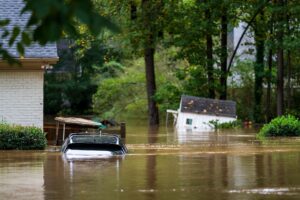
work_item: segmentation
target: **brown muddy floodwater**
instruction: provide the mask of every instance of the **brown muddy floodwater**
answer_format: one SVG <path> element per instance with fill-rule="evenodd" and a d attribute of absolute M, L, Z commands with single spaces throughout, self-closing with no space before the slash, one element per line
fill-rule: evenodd
<path fill-rule="evenodd" d="M 80 160 L 68 161 L 64 159 L 60 153 L 49 149 L 45 151 L 0 151 L 0 200 L 32 200 L 39 199 L 51 200 L 70 199 L 81 200 L 98 199 L 113 200 L 117 199 L 130 200 L 157 199 L 161 200 L 186 199 L 191 200 L 196 199 L 251 200 L 300 199 L 300 138 L 276 139 L 260 142 L 255 140 L 253 130 L 242 130 L 214 133 L 205 133 L 197 134 L 187 133 L 180 136 L 163 127 L 158 130 L 149 130 L 143 126 L 128 127 L 127 144 L 130 153 L 124 157 L 116 157 L 107 159 L 89 160 Z"/>

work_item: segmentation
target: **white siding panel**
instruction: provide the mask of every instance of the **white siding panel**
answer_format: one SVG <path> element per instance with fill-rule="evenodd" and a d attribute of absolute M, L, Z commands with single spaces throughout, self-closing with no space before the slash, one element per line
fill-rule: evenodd
<path fill-rule="evenodd" d="M 207 115 L 196 114 L 188 113 L 179 113 L 178 116 L 177 123 L 176 125 L 179 132 L 187 130 L 198 131 L 212 131 L 213 129 L 213 127 L 209 125 L 209 121 L 216 120 L 217 120 L 221 123 L 228 122 L 236 120 L 236 118 L 228 117 L 217 116 Z M 190 125 L 186 124 L 187 119 L 192 119 L 192 124 Z"/>
<path fill-rule="evenodd" d="M 17 124 L 29 126 L 34 126 L 38 127 L 43 128 L 43 89 L 44 75 L 43 71 L 0 71 L 0 121 L 2 121 L 13 124 Z"/>

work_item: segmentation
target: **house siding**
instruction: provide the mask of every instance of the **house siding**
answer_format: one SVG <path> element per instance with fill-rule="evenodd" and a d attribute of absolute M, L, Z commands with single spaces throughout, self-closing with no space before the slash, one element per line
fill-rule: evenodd
<path fill-rule="evenodd" d="M 205 115 L 189 113 L 180 113 L 178 114 L 177 125 L 176 124 L 178 132 L 183 132 L 187 130 L 198 131 L 210 131 L 214 130 L 213 126 L 209 124 L 209 121 L 216 120 L 218 120 L 220 124 L 221 123 L 229 122 L 234 121 L 237 119 L 233 117 L 216 116 L 210 115 Z M 192 120 L 192 124 L 186 124 L 187 119 L 191 119 Z"/>
<path fill-rule="evenodd" d="M 38 71 L 0 71 L 0 121 L 12 124 L 18 124 L 28 126 L 34 126 L 38 127 L 43 128 L 43 94 L 44 72 L 40 70 Z"/>

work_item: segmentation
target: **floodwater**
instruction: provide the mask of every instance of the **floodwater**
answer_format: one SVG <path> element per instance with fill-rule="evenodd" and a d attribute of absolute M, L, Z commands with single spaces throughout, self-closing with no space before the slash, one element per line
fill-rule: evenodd
<path fill-rule="evenodd" d="M 257 200 L 300 199 L 300 138 L 276 139 L 268 140 L 263 142 L 255 140 L 255 131 L 248 129 L 223 132 L 203 133 L 193 133 L 177 134 L 163 127 L 156 129 L 149 129 L 144 126 L 127 126 L 127 146 L 130 152 L 125 156 L 94 160 L 77 160 L 69 161 L 64 159 L 60 153 L 51 148 L 46 151 L 0 151 L 0 200 L 12 199 L 17 200 L 26 200 L 41 199 L 50 200 L 73 199 L 77 200 L 88 199 L 122 200 L 185 199 Z"/>

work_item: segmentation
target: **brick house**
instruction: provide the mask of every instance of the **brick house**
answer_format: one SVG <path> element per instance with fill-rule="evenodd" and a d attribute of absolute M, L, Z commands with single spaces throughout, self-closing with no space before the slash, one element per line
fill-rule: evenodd
<path fill-rule="evenodd" d="M 44 78 L 44 67 L 53 64 L 55 64 L 58 60 L 56 44 L 49 44 L 42 46 L 34 44 L 26 48 L 24 57 L 20 58 L 15 46 L 11 47 L 8 47 L 8 40 L 0 38 L 0 44 L 6 49 L 7 49 L 12 56 L 20 61 L 22 65 L 21 67 L 9 65 L 0 58 L 0 122 L 3 121 L 7 123 L 34 126 L 43 128 L 43 108 L 44 94 L 43 90 Z M 11 23 L 6 27 L 11 30 L 16 25 L 22 29 L 26 24 L 31 13 L 25 13 L 21 15 L 20 13 L 24 5 L 23 0 L 0 0 L 0 20 L 9 19 Z M 2 35 L 3 30 L 0 29 L 0 35 Z"/>

